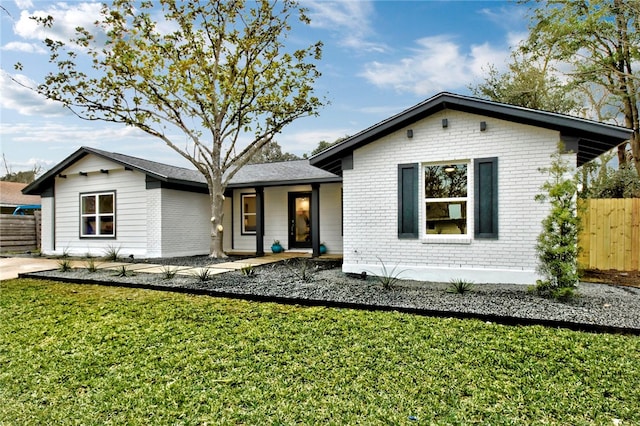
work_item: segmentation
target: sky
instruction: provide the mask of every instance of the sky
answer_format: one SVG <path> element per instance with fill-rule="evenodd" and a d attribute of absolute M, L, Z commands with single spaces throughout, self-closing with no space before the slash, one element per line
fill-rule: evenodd
<path fill-rule="evenodd" d="M 527 34 L 526 6 L 504 0 L 484 1 L 466 0 L 381 1 L 347 0 L 339 1 L 303 0 L 309 11 L 311 25 L 294 25 L 288 39 L 292 43 L 306 46 L 320 40 L 324 43 L 323 56 L 317 67 L 322 74 L 315 86 L 315 94 L 329 101 L 315 117 L 305 117 L 286 127 L 275 139 L 285 151 L 301 156 L 312 151 L 321 140 L 331 141 L 360 131 L 443 91 L 470 95 L 469 86 L 482 82 L 490 64 L 501 70 L 506 68 L 511 51 Z M 56 103 L 42 99 L 13 81 L 11 77 L 27 85 L 35 85 L 48 69 L 48 55 L 42 43 L 43 34 L 28 17 L 36 13 L 47 13 L 63 24 L 56 33 L 69 36 L 76 26 L 89 26 L 98 16 L 100 2 L 72 1 L 2 0 L 0 14 L 0 142 L 4 161 L 0 168 L 0 175 L 40 167 L 43 172 L 57 164 L 83 145 L 193 169 L 189 163 L 159 140 L 138 130 L 120 124 L 82 121 Z M 23 71 L 13 69 L 16 62 L 23 63 Z"/>

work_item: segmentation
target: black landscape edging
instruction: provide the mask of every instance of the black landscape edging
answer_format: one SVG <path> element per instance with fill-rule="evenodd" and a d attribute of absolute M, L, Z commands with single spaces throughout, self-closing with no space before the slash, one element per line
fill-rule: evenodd
<path fill-rule="evenodd" d="M 374 311 L 398 312 L 424 316 L 441 318 L 474 319 L 510 326 L 528 326 L 537 325 L 554 328 L 562 328 L 576 331 L 618 334 L 640 335 L 640 328 L 623 327 L 557 320 L 551 320 L 466 312 L 390 306 L 353 302 L 344 302 L 320 299 L 296 298 L 224 291 L 210 289 L 135 283 L 129 282 L 119 282 L 82 278 L 37 275 L 37 273 L 20 273 L 17 277 L 22 278 L 38 279 L 77 284 L 84 284 L 149 290 L 227 298 L 258 302 L 280 303 L 289 305 L 314 306 Z"/>

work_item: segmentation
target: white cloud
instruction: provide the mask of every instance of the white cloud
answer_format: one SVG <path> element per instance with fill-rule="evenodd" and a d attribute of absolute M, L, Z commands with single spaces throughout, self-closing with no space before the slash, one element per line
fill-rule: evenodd
<path fill-rule="evenodd" d="M 31 0 L 15 0 L 15 2 L 16 6 L 20 9 L 25 9 L 32 8 L 33 6 L 33 4 Z"/>
<path fill-rule="evenodd" d="M 47 117 L 68 115 L 69 113 L 59 103 L 46 99 L 27 87 L 35 87 L 37 84 L 25 76 L 20 74 L 16 74 L 12 76 L 16 81 L 12 80 L 11 76 L 5 72 L 0 72 L 0 92 L 3 94 L 0 98 L 0 107 L 16 111 L 22 115 L 31 116 L 40 116 Z"/>
<path fill-rule="evenodd" d="M 1 47 L 0 50 L 21 52 L 22 53 L 45 53 L 46 51 L 41 47 L 36 44 L 23 42 L 12 41 Z"/>
<path fill-rule="evenodd" d="M 21 10 L 20 17 L 14 26 L 14 30 L 15 34 L 27 40 L 43 40 L 47 38 L 60 41 L 66 41 L 74 37 L 77 27 L 83 27 L 88 30 L 93 31 L 95 36 L 100 39 L 104 32 L 95 28 L 94 23 L 100 16 L 101 3 L 83 3 L 60 3 L 50 4 L 48 8 L 36 10 L 33 13 L 26 10 Z M 49 16 L 54 18 L 53 26 L 50 28 L 45 28 L 30 18 L 33 16 L 43 18 Z"/>
<path fill-rule="evenodd" d="M 388 49 L 386 44 L 370 40 L 376 36 L 371 23 L 371 17 L 374 12 L 373 4 L 369 1 L 352 1 L 330 2 L 319 0 L 306 0 L 302 4 L 310 10 L 309 15 L 311 22 L 311 26 L 330 30 L 340 38 L 339 44 L 345 47 L 359 51 L 376 52 L 383 52 Z"/>
<path fill-rule="evenodd" d="M 444 35 L 422 38 L 416 41 L 416 47 L 410 50 L 411 54 L 393 63 L 372 62 L 365 65 L 365 70 L 359 75 L 378 87 L 391 87 L 399 92 L 408 92 L 421 96 L 430 95 L 440 91 L 464 88 L 476 78 L 483 74 L 483 69 L 486 65 L 502 63 L 509 55 L 509 50 L 496 48 L 487 43 L 470 46 L 467 53 L 463 52 L 461 46 L 450 36 Z"/>
<path fill-rule="evenodd" d="M 501 6 L 503 7 L 491 8 L 484 8 L 479 10 L 479 13 L 495 25 L 509 32 L 513 31 L 516 28 L 520 28 L 523 22 L 527 22 L 527 17 L 528 9 L 526 8 L 515 6 Z"/>
<path fill-rule="evenodd" d="M 278 135 L 275 139 L 281 147 L 283 152 L 289 152 L 301 156 L 306 153 L 308 154 L 315 149 L 320 141 L 332 142 L 347 135 L 354 134 L 352 130 L 341 128 L 333 128 L 329 129 L 318 129 L 294 132 Z"/>

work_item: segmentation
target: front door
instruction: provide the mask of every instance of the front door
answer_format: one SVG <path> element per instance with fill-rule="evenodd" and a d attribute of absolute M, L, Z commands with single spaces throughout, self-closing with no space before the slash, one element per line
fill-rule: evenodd
<path fill-rule="evenodd" d="M 289 248 L 312 248 L 311 237 L 311 192 L 293 192 L 289 194 L 288 204 L 289 238 Z"/>

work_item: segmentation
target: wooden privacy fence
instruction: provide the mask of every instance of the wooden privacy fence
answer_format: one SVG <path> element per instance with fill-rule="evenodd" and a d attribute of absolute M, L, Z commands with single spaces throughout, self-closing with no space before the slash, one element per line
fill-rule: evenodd
<path fill-rule="evenodd" d="M 579 236 L 579 245 L 582 249 L 579 259 L 580 265 L 586 269 L 633 271 L 640 271 L 640 198 L 627 198 L 625 199 L 590 199 L 582 201 L 584 207 L 580 213 L 582 219 L 583 229 Z"/>
<path fill-rule="evenodd" d="M 24 216 L 4 214 L 0 215 L 0 252 L 6 253 L 15 252 L 21 252 L 39 249 L 40 245 L 41 213 L 37 210 L 34 215 L 24 215 Z"/>

